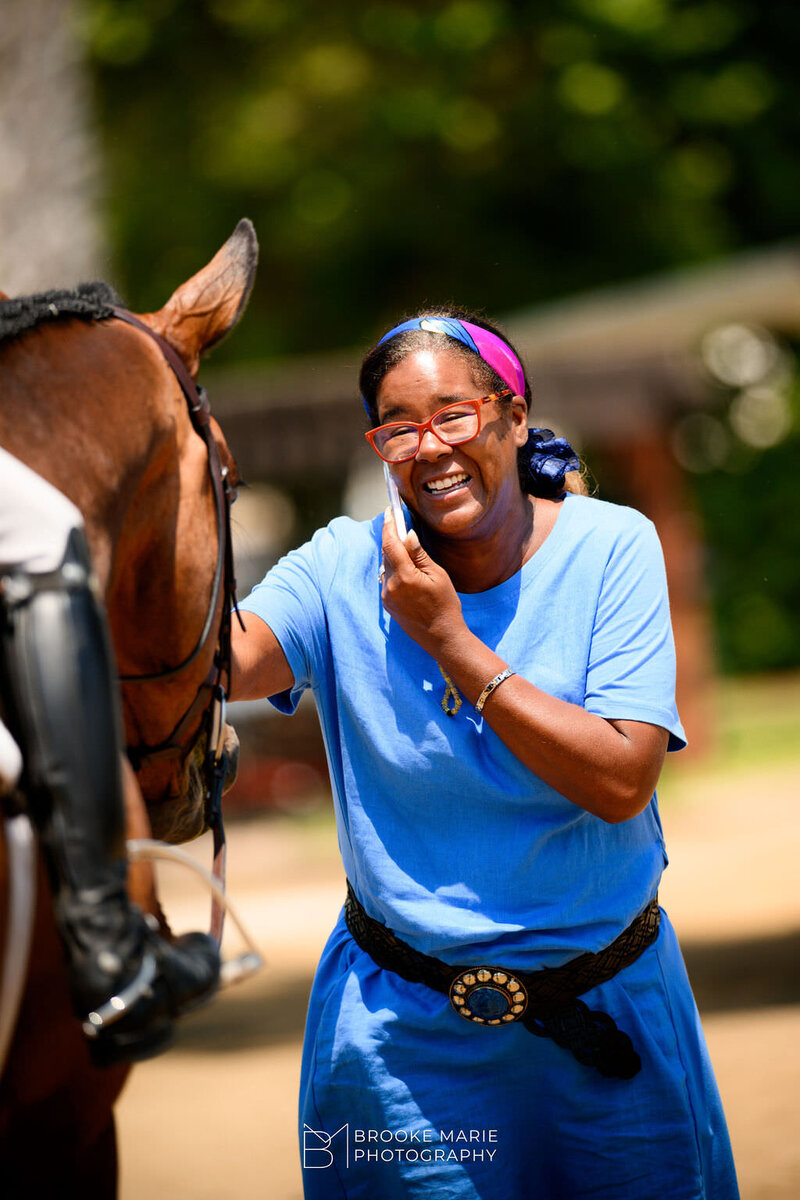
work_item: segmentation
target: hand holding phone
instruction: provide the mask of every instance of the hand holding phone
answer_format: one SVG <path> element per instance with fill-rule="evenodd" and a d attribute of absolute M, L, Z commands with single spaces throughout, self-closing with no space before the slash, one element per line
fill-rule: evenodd
<path fill-rule="evenodd" d="M 398 489 L 392 476 L 389 470 L 388 464 L 384 461 L 383 468 L 388 494 L 393 515 L 397 534 L 401 541 L 405 540 L 407 534 L 407 530 Z"/>

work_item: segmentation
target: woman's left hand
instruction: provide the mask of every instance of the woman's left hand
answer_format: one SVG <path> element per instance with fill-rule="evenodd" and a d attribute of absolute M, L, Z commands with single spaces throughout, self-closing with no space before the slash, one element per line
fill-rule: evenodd
<path fill-rule="evenodd" d="M 437 659 L 446 643 L 466 628 L 459 599 L 449 576 L 424 550 L 415 531 L 411 530 L 402 542 L 398 536 L 391 509 L 387 508 L 384 515 L 382 546 L 384 573 L 382 587 L 382 599 L 385 608 L 407 634 Z"/>

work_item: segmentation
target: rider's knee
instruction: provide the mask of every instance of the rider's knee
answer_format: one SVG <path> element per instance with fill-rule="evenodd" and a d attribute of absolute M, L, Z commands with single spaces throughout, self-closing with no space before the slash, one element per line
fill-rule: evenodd
<path fill-rule="evenodd" d="M 34 573 L 44 573 L 56 570 L 64 558 L 72 531 L 84 528 L 81 512 L 68 497 L 9 452 L 0 447 L 0 570 L 13 567 Z"/>

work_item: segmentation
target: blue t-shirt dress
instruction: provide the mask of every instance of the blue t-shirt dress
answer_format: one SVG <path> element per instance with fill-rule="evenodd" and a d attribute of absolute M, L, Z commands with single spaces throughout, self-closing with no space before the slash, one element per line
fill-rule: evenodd
<path fill-rule="evenodd" d="M 667 859 L 655 795 L 639 816 L 613 826 L 579 808 L 524 767 L 466 702 L 453 718 L 440 705 L 446 685 L 437 665 L 383 610 L 379 577 L 382 516 L 365 524 L 340 517 L 278 563 L 240 607 L 267 622 L 294 672 L 294 688 L 271 699 L 281 711 L 292 713 L 306 687 L 314 693 L 326 747 L 344 869 L 365 909 L 416 949 L 454 964 L 477 963 L 531 972 L 607 946 L 654 897 Z M 302 1066 L 300 1131 L 307 1198 L 475 1200 L 502 1195 L 546 1200 L 735 1200 L 738 1194 L 724 1117 L 675 934 L 664 913 L 659 938 L 635 963 L 582 997 L 589 1007 L 607 1012 L 632 1039 L 644 1065 L 632 1080 L 606 1079 L 558 1046 L 516 1024 L 490 1029 L 465 1023 L 441 994 L 381 969 L 352 941 L 341 916 L 324 951 L 312 991 Z M 459 595 L 468 627 L 518 673 L 546 692 L 606 718 L 638 720 L 666 728 L 671 750 L 686 744 L 674 702 L 675 661 L 662 552 L 651 522 L 631 509 L 568 493 L 551 534 L 519 572 L 490 591 Z"/>

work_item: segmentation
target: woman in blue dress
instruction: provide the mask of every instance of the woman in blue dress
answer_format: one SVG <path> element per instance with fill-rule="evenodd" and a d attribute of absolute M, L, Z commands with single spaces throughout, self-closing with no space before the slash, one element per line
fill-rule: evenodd
<path fill-rule="evenodd" d="M 306 1198 L 481 1200 L 736 1200 L 738 1192 L 724 1117 L 680 951 L 656 892 L 666 856 L 654 789 L 666 753 L 685 744 L 674 702 L 674 654 L 662 554 L 652 524 L 637 512 L 583 495 L 577 461 L 565 441 L 527 427 L 530 388 L 515 351 L 493 325 L 457 310 L 436 309 L 404 322 L 387 333 L 365 359 L 360 380 L 372 447 L 387 465 L 404 505 L 405 537 L 390 510 L 366 524 L 339 517 L 276 565 L 243 604 L 246 626 L 234 642 L 234 698 L 269 697 L 282 712 L 292 713 L 304 689 L 312 688 L 325 737 L 348 897 L 317 970 L 307 1020 L 300 1093 L 300 1133 Z"/>

